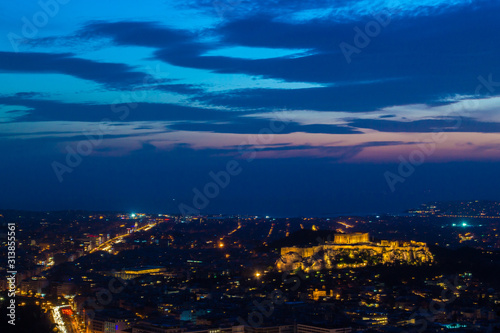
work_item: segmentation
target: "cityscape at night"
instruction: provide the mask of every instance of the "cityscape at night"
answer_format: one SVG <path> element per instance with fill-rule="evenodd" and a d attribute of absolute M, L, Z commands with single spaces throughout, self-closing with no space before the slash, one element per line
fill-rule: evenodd
<path fill-rule="evenodd" d="M 500 0 L 34 0 L 0 2 L 0 274 L 0 333 L 439 333 L 500 332 Z"/>
<path fill-rule="evenodd" d="M 228 215 L 189 216 L 161 214 L 75 211 L 36 212 L 12 210 L 0 210 L 0 222 L 16 223 L 18 236 L 16 301 L 22 316 L 31 316 L 32 321 L 21 323 L 26 331 L 41 332 L 58 330 L 62 332 L 235 332 L 338 332 L 411 330 L 415 328 L 432 331 L 465 329 L 478 331 L 491 329 L 499 319 L 500 299 L 500 225 L 499 202 L 475 202 L 429 203 L 433 206 L 454 207 L 447 213 L 457 215 L 469 206 L 489 207 L 488 214 L 466 219 L 436 215 L 404 214 L 396 215 L 317 217 L 313 218 Z M 2 300 L 6 300 L 10 281 L 6 279 L 2 285 Z M 39 311 L 38 317 L 24 312 Z"/>

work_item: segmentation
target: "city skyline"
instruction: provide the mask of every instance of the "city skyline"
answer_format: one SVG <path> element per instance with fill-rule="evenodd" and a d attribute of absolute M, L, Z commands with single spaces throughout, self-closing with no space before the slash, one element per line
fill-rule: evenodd
<path fill-rule="evenodd" d="M 188 217 L 159 214 L 102 213 L 81 211 L 35 212 L 0 210 L 0 224 L 8 226 L 10 239 L 2 238 L 6 248 L 18 252 L 9 263 L 8 277 L 0 282 L 0 308 L 5 319 L 0 325 L 7 332 L 57 332 L 174 333 L 185 332 L 210 333 L 216 332 L 271 333 L 330 333 L 406 331 L 440 332 L 466 328 L 474 332 L 495 331 L 500 323 L 499 254 L 498 222 L 500 217 L 500 202 L 429 203 L 409 216 L 390 216 L 314 218 L 307 217 L 285 218 L 246 216 L 208 216 Z M 12 248 L 11 241 L 19 244 Z"/>
<path fill-rule="evenodd" d="M 54 210 L 72 209 L 165 212 L 172 214 L 250 214 L 288 216 L 317 216 L 335 214 L 400 212 L 430 201 L 463 200 L 500 200 L 498 170 L 500 166 L 500 75 L 499 2 L 486 0 L 340 1 L 333 4 L 327 1 L 152 1 L 145 5 L 126 0 L 118 4 L 53 0 L 21 4 L 2 4 L 0 51 L 0 149 L 4 155 L 0 164 L 0 209 Z"/>

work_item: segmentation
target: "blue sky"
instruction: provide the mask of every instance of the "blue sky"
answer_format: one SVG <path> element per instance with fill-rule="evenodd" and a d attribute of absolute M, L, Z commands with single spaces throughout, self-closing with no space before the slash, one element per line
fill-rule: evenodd
<path fill-rule="evenodd" d="M 46 209 L 129 209 L 178 212 L 180 203 L 204 212 L 310 215 L 345 212 L 396 211 L 430 200 L 471 199 L 500 199 L 496 171 L 500 163 L 500 67 L 499 2 L 482 0 L 356 1 L 245 1 L 241 0 L 189 1 L 100 1 L 42 0 L 0 4 L 0 148 L 4 158 L 0 164 L 1 208 Z M 194 207 L 196 191 L 212 181 L 209 174 L 224 171 L 228 161 L 237 161 L 242 170 L 203 207 Z"/>

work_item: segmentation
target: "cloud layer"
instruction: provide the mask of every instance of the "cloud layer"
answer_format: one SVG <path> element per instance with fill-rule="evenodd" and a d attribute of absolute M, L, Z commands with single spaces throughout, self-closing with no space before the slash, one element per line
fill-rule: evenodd
<path fill-rule="evenodd" d="M 316 181 L 326 176 L 324 164 L 378 165 L 396 162 L 411 155 L 422 143 L 436 145 L 425 161 L 439 164 L 498 161 L 500 142 L 500 34 L 500 3 L 491 0 L 335 1 L 272 0 L 268 1 L 159 1 L 149 6 L 126 0 L 119 8 L 103 7 L 102 3 L 94 1 L 62 7 L 34 36 L 22 36 L 22 41 L 15 50 L 6 37 L 0 44 L 0 76 L 3 86 L 0 96 L 0 143 L 6 158 L 24 166 L 29 156 L 41 160 L 40 151 L 55 161 L 65 161 L 69 147 L 75 150 L 89 140 L 85 133 L 93 132 L 99 139 L 86 158 L 96 163 L 88 178 L 102 171 L 106 162 L 116 165 L 118 159 L 123 159 L 126 177 L 130 177 L 137 158 L 152 163 L 177 163 L 176 172 L 188 167 L 201 173 L 212 167 L 212 162 L 230 158 L 244 161 L 249 153 L 263 166 L 281 168 L 284 174 L 292 175 L 290 168 L 308 168 Z M 6 19 L 0 26 L 6 36 L 13 32 L 22 35 L 24 18 L 31 19 L 40 7 L 14 5 L 5 13 Z M 435 133 L 444 133 L 445 140 L 437 143 L 432 140 Z M 51 171 L 51 162 L 44 161 L 44 168 Z M 314 168 L 322 169 L 316 176 Z M 253 170 L 245 178 L 253 177 Z"/>

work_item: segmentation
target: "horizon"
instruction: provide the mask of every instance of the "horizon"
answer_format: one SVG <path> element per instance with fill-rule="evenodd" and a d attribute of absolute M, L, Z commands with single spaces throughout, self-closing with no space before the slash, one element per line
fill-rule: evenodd
<path fill-rule="evenodd" d="M 267 219 L 298 218 L 327 218 L 350 217 L 371 217 L 380 218 L 390 216 L 392 217 L 419 216 L 419 213 L 413 213 L 410 211 L 426 206 L 434 204 L 443 204 L 484 203 L 500 205 L 500 201 L 490 200 L 455 200 L 451 201 L 435 201 L 423 203 L 414 207 L 405 209 L 404 211 L 382 212 L 354 212 L 336 213 L 316 215 L 278 215 L 242 213 L 209 213 L 197 215 L 184 215 L 179 213 L 163 212 L 158 211 L 154 212 L 148 211 L 126 210 L 100 210 L 78 209 L 48 210 L 27 210 L 4 208 L 0 207 L 0 211 L 14 211 L 34 213 L 51 213 L 74 212 L 84 212 L 104 214 L 127 214 L 131 216 L 138 214 L 165 216 L 163 215 L 178 217 L 176 216 L 191 217 L 218 217 L 225 218 L 237 216 L 240 217 L 255 217 Z M 483 218 L 479 215 L 475 216 L 466 216 L 472 218 Z"/>

